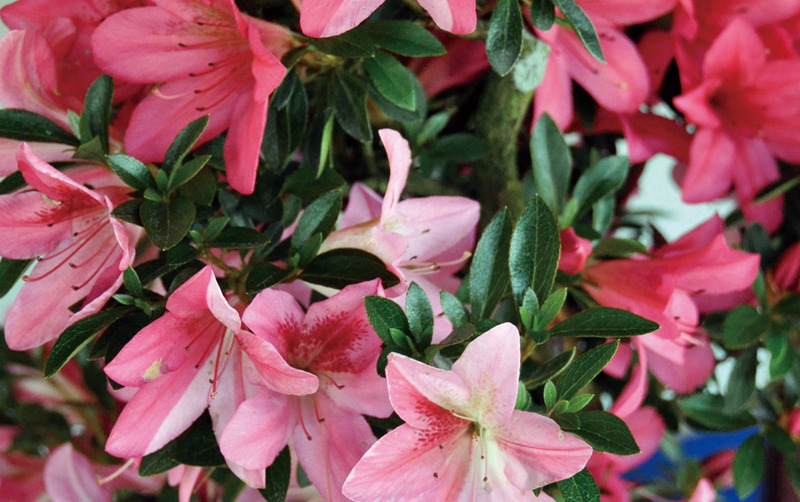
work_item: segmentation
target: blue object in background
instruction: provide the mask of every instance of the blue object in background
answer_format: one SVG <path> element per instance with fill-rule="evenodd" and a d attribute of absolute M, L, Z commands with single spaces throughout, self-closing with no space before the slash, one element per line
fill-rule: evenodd
<path fill-rule="evenodd" d="M 737 449 L 745 439 L 759 432 L 757 426 L 739 431 L 731 432 L 707 432 L 686 434 L 678 440 L 685 458 L 701 461 L 726 450 Z M 630 471 L 623 476 L 627 479 L 640 483 L 645 483 L 660 479 L 667 479 L 663 473 L 675 471 L 675 464 L 659 451 L 645 463 Z M 718 492 L 719 498 L 726 502 L 765 502 L 765 489 L 763 481 L 747 498 L 740 499 L 732 486 Z"/>

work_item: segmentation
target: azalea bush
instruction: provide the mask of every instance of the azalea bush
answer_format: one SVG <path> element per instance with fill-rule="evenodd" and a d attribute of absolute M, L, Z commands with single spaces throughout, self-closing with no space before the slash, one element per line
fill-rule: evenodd
<path fill-rule="evenodd" d="M 773 464 L 787 477 L 783 491 L 800 493 L 800 361 L 800 199 L 797 170 L 800 151 L 800 2 L 656 0 L 341 1 L 203 0 L 19 0 L 0 10 L 9 32 L 0 39 L 0 293 L 14 297 L 5 318 L 0 385 L 0 499 L 14 501 L 258 501 L 543 500 L 547 501 L 714 500 L 718 490 L 748 496 L 762 483 L 775 487 Z M 685 203 L 732 199 L 736 207 L 668 240 L 648 215 L 628 209 L 642 171 L 664 168 L 650 159 L 670 158 Z M 703 462 L 683 458 L 678 443 L 688 432 L 743 430 L 744 443 Z M 673 468 L 647 480 L 632 473 L 660 450 Z"/>

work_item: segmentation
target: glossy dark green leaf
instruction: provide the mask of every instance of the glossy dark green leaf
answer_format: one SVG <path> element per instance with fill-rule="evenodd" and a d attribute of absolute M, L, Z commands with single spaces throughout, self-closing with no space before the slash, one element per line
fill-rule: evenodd
<path fill-rule="evenodd" d="M 755 419 L 745 410 L 729 413 L 725 411 L 723 396 L 706 394 L 696 394 L 678 400 L 678 405 L 681 411 L 689 418 L 707 428 L 717 430 L 738 430 L 755 424 Z"/>
<path fill-rule="evenodd" d="M 533 179 L 536 192 L 546 203 L 554 214 L 560 214 L 565 204 L 572 168 L 572 160 L 569 148 L 566 144 L 560 130 L 548 114 L 544 114 L 537 122 L 530 139 L 530 146 L 533 171 Z M 552 3 L 549 10 L 553 10 Z M 548 4 L 548 0 L 542 0 Z"/>
<path fill-rule="evenodd" d="M 590 350 L 582 355 L 563 372 L 556 383 L 559 390 L 559 394 L 562 399 L 569 400 L 594 379 L 610 361 L 616 352 L 619 345 L 619 339 L 613 342 L 603 344 Z"/>
<path fill-rule="evenodd" d="M 112 169 L 119 178 L 129 186 L 137 190 L 143 190 L 149 187 L 155 189 L 155 183 L 152 175 L 146 166 L 136 158 L 123 154 L 115 154 L 105 156 Z"/>
<path fill-rule="evenodd" d="M 409 287 L 406 294 L 406 309 L 408 321 L 411 333 L 415 341 L 419 347 L 427 347 L 431 342 L 433 331 L 433 327 L 434 317 L 431 305 L 426 293 L 416 283 L 412 282 Z"/>
<path fill-rule="evenodd" d="M 600 494 L 599 489 L 592 475 L 585 469 L 569 478 L 557 482 L 564 498 L 564 502 L 600 502 Z"/>
<path fill-rule="evenodd" d="M 550 295 L 542 306 L 539 313 L 536 318 L 535 329 L 545 329 L 548 324 L 555 319 L 565 302 L 567 295 L 567 288 L 561 288 Z"/>
<path fill-rule="evenodd" d="M 770 329 L 764 339 L 764 346 L 770 353 L 769 369 L 770 373 L 770 378 L 774 380 L 783 377 L 793 368 L 797 361 L 797 355 L 792 347 L 787 333 L 777 329 Z"/>
<path fill-rule="evenodd" d="M 80 118 L 81 143 L 86 143 L 98 137 L 104 153 L 109 151 L 108 131 L 111 121 L 111 116 L 114 88 L 113 79 L 107 75 L 101 75 L 90 85 L 85 98 L 83 111 Z"/>
<path fill-rule="evenodd" d="M 140 207 L 140 217 L 149 237 L 157 246 L 163 250 L 169 249 L 179 243 L 186 234 L 194 221 L 195 213 L 195 207 L 193 203 L 183 198 L 177 198 L 167 203 L 144 200 Z"/>
<path fill-rule="evenodd" d="M 193 121 L 183 128 L 173 140 L 165 155 L 163 164 L 163 168 L 168 172 L 180 164 L 188 153 L 193 149 L 197 141 L 205 130 L 208 124 L 209 116 L 207 115 Z"/>
<path fill-rule="evenodd" d="M 562 14 L 570 23 L 581 41 L 590 54 L 601 63 L 605 63 L 605 61 L 597 33 L 591 21 L 586 15 L 584 11 L 576 4 L 574 0 L 552 0 L 556 7 L 558 7 Z"/>
<path fill-rule="evenodd" d="M 555 378 L 562 373 L 574 361 L 577 350 L 573 347 L 571 350 L 563 352 L 552 358 L 528 374 L 524 380 L 525 388 L 533 389 L 542 385 L 549 379 Z"/>
<path fill-rule="evenodd" d="M 745 440 L 738 449 L 732 465 L 732 470 L 734 481 L 734 485 L 739 498 L 744 499 L 758 486 L 764 476 L 766 464 L 766 458 L 763 437 L 759 434 L 754 434 Z"/>
<path fill-rule="evenodd" d="M 290 274 L 289 270 L 282 269 L 268 263 L 255 266 L 246 279 L 246 290 L 251 295 L 277 284 L 284 280 Z"/>
<path fill-rule="evenodd" d="M 647 246 L 636 240 L 632 239 L 609 238 L 600 240 L 594 247 L 591 254 L 596 257 L 602 257 L 615 258 L 628 257 L 635 254 L 648 254 Z"/>
<path fill-rule="evenodd" d="M 187 183 L 197 175 L 203 167 L 207 164 L 210 159 L 210 155 L 202 155 L 192 159 L 188 162 L 182 163 L 172 170 L 169 178 L 168 191 L 171 191 Z"/>
<path fill-rule="evenodd" d="M 333 229 L 341 209 L 342 201 L 342 197 L 340 191 L 332 191 L 311 203 L 305 210 L 299 220 L 295 230 L 291 238 L 291 245 L 292 249 L 299 250 L 312 235 L 316 234 L 321 234 L 323 238 L 329 234 Z"/>
<path fill-rule="evenodd" d="M 484 231 L 476 246 L 470 269 L 468 284 L 473 320 L 477 321 L 489 317 L 503 294 L 509 281 L 508 272 L 508 252 L 512 226 L 510 215 L 508 210 L 504 208 L 494 217 Z"/>
<path fill-rule="evenodd" d="M 659 328 L 658 324 L 632 313 L 619 309 L 607 307 L 596 307 L 578 312 L 557 324 L 550 331 L 551 336 L 586 337 L 616 338 L 636 336 L 652 332 Z"/>
<path fill-rule="evenodd" d="M 534 292 L 541 303 L 549 297 L 556 273 L 560 256 L 560 241 L 557 223 L 546 202 L 540 197 L 536 196 L 528 205 L 517 223 L 510 241 L 509 258 L 509 266 L 512 288 L 517 305 L 521 305 L 525 293 L 530 287 Z"/>
<path fill-rule="evenodd" d="M 245 227 L 236 227 L 228 226 L 221 230 L 217 236 L 208 242 L 209 247 L 228 249 L 248 249 L 264 245 L 268 243 L 269 239 L 266 235 L 251 228 Z"/>
<path fill-rule="evenodd" d="M 373 85 L 390 102 L 402 108 L 409 110 L 415 110 L 415 96 L 414 85 L 408 73 L 402 64 L 386 52 L 379 50 L 375 52 L 373 58 L 365 59 L 364 67 Z"/>
<path fill-rule="evenodd" d="M 219 450 L 209 413 L 206 411 L 182 434 L 159 450 L 143 457 L 139 470 L 140 476 L 148 476 L 164 472 L 179 464 L 208 467 L 222 465 L 225 461 Z"/>
<path fill-rule="evenodd" d="M 198 173 L 178 189 L 181 196 L 197 204 L 205 206 L 210 206 L 214 200 L 217 190 L 217 176 L 209 169 L 201 169 Z"/>
<path fill-rule="evenodd" d="M 433 159 L 444 161 L 451 164 L 456 163 L 460 163 L 471 162 L 485 157 L 491 149 L 487 141 L 474 134 L 466 133 L 455 133 L 442 136 L 429 143 L 421 152 Z"/>
<path fill-rule="evenodd" d="M 546 406 L 548 410 L 554 407 L 558 399 L 558 394 L 556 386 L 553 384 L 552 380 L 547 380 L 544 387 L 543 394 L 544 401 Z"/>
<path fill-rule="evenodd" d="M 766 332 L 769 326 L 769 322 L 767 318 L 758 312 L 756 308 L 750 305 L 740 305 L 728 313 L 723 324 L 723 343 L 727 349 L 736 349 L 745 347 L 756 341 L 760 336 Z"/>
<path fill-rule="evenodd" d="M 334 112 L 337 121 L 347 134 L 364 143 L 372 141 L 372 132 L 366 105 L 366 99 L 367 93 L 366 88 L 362 82 L 348 73 L 340 71 L 335 73 L 331 81 L 331 93 Z"/>
<path fill-rule="evenodd" d="M 486 41 L 486 51 L 489 62 L 495 72 L 502 76 L 509 73 L 520 55 L 522 47 L 523 20 L 519 2 L 512 0 L 500 0 L 492 13 L 489 25 L 489 29 Z"/>
<path fill-rule="evenodd" d="M 33 260 L 11 260 L 4 258 L 0 260 L 0 298 L 4 297 L 13 287 L 30 265 Z"/>
<path fill-rule="evenodd" d="M 725 411 L 734 413 L 741 410 L 749 400 L 755 391 L 755 381 L 757 362 L 757 358 L 756 347 L 750 347 L 735 358 L 735 362 L 730 374 L 725 395 Z"/>
<path fill-rule="evenodd" d="M 60 334 L 48 356 L 45 368 L 45 378 L 49 378 L 54 375 L 101 331 L 113 322 L 132 310 L 130 307 L 118 307 L 104 310 L 73 323 Z"/>
<path fill-rule="evenodd" d="M 140 298 L 144 296 L 144 292 L 142 284 L 138 275 L 132 267 L 129 267 L 123 271 L 123 283 L 130 294 L 135 297 Z"/>
<path fill-rule="evenodd" d="M 0 109 L 0 137 L 20 141 L 37 142 L 58 143 L 77 147 L 81 142 L 71 134 L 46 118 L 26 110 L 16 109 Z"/>
<path fill-rule="evenodd" d="M 440 299 L 445 315 L 454 327 L 458 327 L 467 323 L 469 319 L 466 310 L 459 300 L 452 294 L 446 291 L 440 291 Z"/>
<path fill-rule="evenodd" d="M 546 31 L 551 28 L 555 21 L 555 10 L 552 0 L 532 0 L 530 6 L 530 17 L 533 24 L 538 30 Z"/>
<path fill-rule="evenodd" d="M 265 477 L 265 488 L 259 490 L 262 496 L 269 502 L 282 502 L 285 500 L 289 485 L 291 473 L 291 459 L 289 447 L 287 445 L 266 470 Z"/>
<path fill-rule="evenodd" d="M 631 455 L 641 452 L 628 426 L 617 416 L 604 411 L 591 411 L 578 414 L 580 424 L 579 429 L 571 432 L 583 439 L 596 451 L 622 455 Z"/>
<path fill-rule="evenodd" d="M 354 29 L 334 37 L 311 39 L 311 43 L 322 52 L 335 56 L 342 57 L 361 58 L 372 57 L 375 52 L 373 44 L 369 37 L 359 29 Z"/>
<path fill-rule="evenodd" d="M 308 98 L 304 86 L 294 70 L 289 72 L 273 95 L 269 105 L 267 123 L 261 147 L 266 163 L 277 172 L 282 171 L 299 145 L 305 132 L 308 120 Z"/>
<path fill-rule="evenodd" d="M 387 346 L 395 346 L 394 340 L 390 330 L 395 330 L 405 334 L 409 333 L 409 328 L 407 318 L 401 307 L 391 300 L 382 297 L 374 296 L 366 296 L 364 300 L 367 315 L 371 325 L 377 334 Z"/>
<path fill-rule="evenodd" d="M 414 57 L 425 57 L 442 55 L 446 53 L 444 46 L 431 32 L 419 25 L 409 21 L 395 20 L 378 20 L 361 25 L 361 29 L 371 40 L 375 46 L 403 56 Z"/>
<path fill-rule="evenodd" d="M 566 225 L 578 220 L 589 211 L 594 203 L 619 189 L 627 178 L 629 167 L 627 158 L 619 156 L 613 156 L 604 158 L 584 172 L 577 181 L 573 193 L 573 198 L 567 206 L 568 211 Z"/>
<path fill-rule="evenodd" d="M 377 278 L 381 279 L 384 288 L 388 288 L 398 284 L 399 280 L 395 275 L 388 271 L 384 263 L 378 258 L 371 254 L 359 249 L 335 249 L 318 255 L 305 266 L 300 277 L 303 281 L 337 289 L 341 289 L 351 284 L 373 280 Z"/>

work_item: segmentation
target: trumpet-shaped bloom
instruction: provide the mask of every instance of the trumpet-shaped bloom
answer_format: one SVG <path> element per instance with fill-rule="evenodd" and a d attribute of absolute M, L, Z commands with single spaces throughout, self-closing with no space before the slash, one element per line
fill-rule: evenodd
<path fill-rule="evenodd" d="M 11 349 L 22 350 L 39 346 L 54 339 L 70 324 L 100 310 L 122 283 L 122 271 L 132 262 L 135 243 L 141 233 L 109 216 L 115 205 L 126 199 L 128 190 L 113 173 L 100 168 L 80 167 L 62 173 L 38 158 L 24 142 L 17 151 L 18 168 L 31 188 L 0 196 L 0 256 L 11 259 L 37 259 L 32 272 L 22 278 L 26 282 L 7 315 L 5 325 L 6 341 Z M 83 299 L 82 307 L 74 314 L 69 308 Z"/>
<path fill-rule="evenodd" d="M 209 124 L 198 142 L 203 143 L 228 130 L 224 153 L 229 184 L 240 193 L 251 193 L 254 188 L 259 153 L 266 121 L 269 94 L 278 86 L 286 71 L 278 59 L 289 47 L 290 32 L 280 26 L 243 15 L 231 0 L 156 0 L 155 6 L 129 9 L 111 16 L 98 27 L 92 38 L 92 46 L 98 66 L 113 76 L 132 83 L 164 83 L 138 105 L 134 111 L 125 138 L 126 152 L 144 161 L 162 161 L 173 137 L 192 120 L 209 114 Z"/>
<path fill-rule="evenodd" d="M 122 457 L 137 457 L 156 451 L 184 431 L 208 408 L 214 425 L 215 433 L 219 436 L 239 404 L 256 391 L 247 374 L 261 375 L 283 392 L 311 393 L 317 386 L 304 375 L 288 366 L 271 346 L 261 347 L 264 356 L 260 364 L 252 364 L 242 352 L 238 341 L 242 335 L 240 315 L 223 296 L 209 265 L 175 290 L 167 302 L 167 313 L 139 332 L 105 368 L 106 374 L 119 383 L 139 389 L 125 407 L 109 436 L 105 449 L 111 454 Z M 252 484 L 263 486 L 263 472 L 252 472 L 235 465 L 229 465 L 235 473 Z"/>
<path fill-rule="evenodd" d="M 358 182 L 351 189 L 348 205 L 341 219 L 341 228 L 328 236 L 321 246 L 320 252 L 340 248 L 356 248 L 365 250 L 380 258 L 403 283 L 391 293 L 400 294 L 410 282 L 414 281 L 427 293 L 439 324 L 433 336 L 436 341 L 448 332 L 440 323 L 445 323 L 439 298 L 439 290 L 455 291 L 459 280 L 453 276 L 463 266 L 473 249 L 480 208 L 477 202 L 464 197 L 436 196 L 399 201 L 411 166 L 411 152 L 407 142 L 397 131 L 382 129 L 379 134 L 388 154 L 390 169 L 390 177 L 384 198 Z"/>
<path fill-rule="evenodd" d="M 314 37 L 332 37 L 343 33 L 355 27 L 366 19 L 373 12 L 384 3 L 384 0 L 369 0 L 358 2 L 354 2 L 346 0 L 303 0 L 300 9 L 300 26 L 304 34 Z M 475 0 L 418 0 L 419 4 L 426 10 L 439 28 L 457 34 L 468 34 L 475 30 L 477 19 Z"/>
<path fill-rule="evenodd" d="M 553 420 L 534 413 L 514 410 L 520 367 L 520 344 L 518 331 L 511 324 L 503 324 L 488 331 L 473 341 L 449 371 L 434 368 L 401 355 L 392 354 L 386 372 L 392 406 L 407 423 L 386 434 L 365 454 L 348 477 L 344 487 L 344 495 L 357 501 L 394 501 L 423 500 L 496 501 L 535 500 L 532 489 L 572 476 L 583 468 L 592 452 L 592 448 L 576 437 L 563 433 Z"/>
<path fill-rule="evenodd" d="M 295 368 L 320 383 L 316 393 L 306 396 L 290 396 L 278 389 L 265 388 L 241 405 L 223 433 L 219 446 L 225 457 L 249 469 L 265 469 L 291 440 L 299 462 L 311 482 L 328 501 L 344 500 L 340 489 L 351 468 L 375 439 L 362 413 L 383 418 L 391 414 L 385 381 L 378 376 L 375 368 L 381 349 L 381 341 L 370 326 L 363 303 L 364 296 L 378 293 L 378 280 L 349 286 L 331 298 L 311 305 L 305 314 L 292 296 L 282 291 L 263 290 L 245 311 L 242 319 L 255 335 L 248 337 L 244 349 L 257 364 L 259 357 L 256 353 L 260 344 L 269 343 Z"/>
<path fill-rule="evenodd" d="M 702 384 L 713 371 L 715 362 L 707 337 L 699 327 L 699 315 L 701 311 L 728 307 L 725 296 L 747 290 L 755 279 L 759 265 L 759 256 L 732 249 L 728 246 L 722 233 L 724 223 L 717 217 L 701 225 L 675 242 L 655 250 L 653 259 L 625 259 L 606 261 L 587 268 L 583 273 L 586 291 L 602 305 L 626 309 L 660 324 L 660 330 L 637 337 L 632 343 L 639 349 L 639 363 L 649 368 L 659 381 L 679 393 L 689 393 Z M 625 355 L 630 356 L 630 352 L 622 351 L 611 365 Z"/>

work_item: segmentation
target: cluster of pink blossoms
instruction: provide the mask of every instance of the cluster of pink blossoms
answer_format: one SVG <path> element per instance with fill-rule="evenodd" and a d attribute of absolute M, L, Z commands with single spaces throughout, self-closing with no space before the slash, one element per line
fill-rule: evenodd
<path fill-rule="evenodd" d="M 469 183 L 492 145 L 458 125 L 457 91 L 472 88 L 490 66 L 480 37 L 479 20 L 489 18 L 472 0 L 422 0 L 398 14 L 382 1 L 306 0 L 279 5 L 233 0 L 18 0 L 0 11 L 10 31 L 0 39 L 0 170 L 0 279 L 23 283 L 3 322 L 6 345 L 28 358 L 5 365 L 14 400 L 60 418 L 45 426 L 65 429 L 31 448 L 30 426 L 18 412 L 1 415 L 0 446 L 0 499 L 109 502 L 123 492 L 152 497 L 172 489 L 181 500 L 254 502 L 273 489 L 289 500 L 370 501 L 435 500 L 485 501 L 574 499 L 577 490 L 593 489 L 604 502 L 628 502 L 638 486 L 625 475 L 657 452 L 668 425 L 653 402 L 664 395 L 718 399 L 722 391 L 706 391 L 725 346 L 737 365 L 763 340 L 775 360 L 794 350 L 793 310 L 769 309 L 800 288 L 800 245 L 775 237 L 783 254 L 765 276 L 760 255 L 742 250 L 738 232 L 716 216 L 675 241 L 644 249 L 611 237 L 618 218 L 598 226 L 602 211 L 621 211 L 625 181 L 589 183 L 584 175 L 561 174 L 561 202 L 588 206 L 567 218 L 563 207 L 540 212 L 532 229 L 520 230 L 541 199 L 530 195 L 524 215 L 499 213 L 478 244 L 481 213 Z M 791 182 L 776 192 L 783 164 L 800 163 L 800 1 L 562 0 L 538 2 L 561 16 L 574 6 L 592 22 L 605 63 L 592 58 L 568 20 L 541 31 L 526 6 L 519 27 L 550 48 L 529 115 L 534 126 L 547 113 L 561 132 L 579 132 L 588 146 L 599 133 L 623 137 L 634 165 L 662 152 L 675 158 L 684 201 L 703 202 L 735 194 L 745 222 L 760 223 L 766 240 L 782 227 Z M 739 308 L 755 315 L 745 341 L 701 324 L 704 315 Z M 699 502 L 714 500 L 713 469 L 672 493 Z M 771 409 L 777 418 L 764 426 L 796 433 L 796 416 Z M 623 438 L 616 443 L 599 438 L 590 420 L 601 419 Z M 595 102 L 589 111 L 577 109 L 576 84 Z M 288 144 L 286 158 L 274 163 L 268 146 Z M 759 418 L 725 408 L 724 412 L 750 426 Z M 498 19 L 518 4 L 502 0 L 495 9 Z M 725 454 L 715 459 L 725 474 L 734 460 Z M 368 142 L 376 125 L 383 151 Z M 680 418 L 698 421 L 687 404 Z M 406 78 L 412 104 L 402 101 Z M 593 317 L 611 315 L 610 328 Z M 753 281 L 769 290 L 754 296 Z M 530 249 L 518 249 L 526 231 Z M 179 448 L 198 448 L 198 459 Z M 389 173 L 381 183 L 377 163 Z M 405 22 L 414 12 L 424 23 Z"/>

